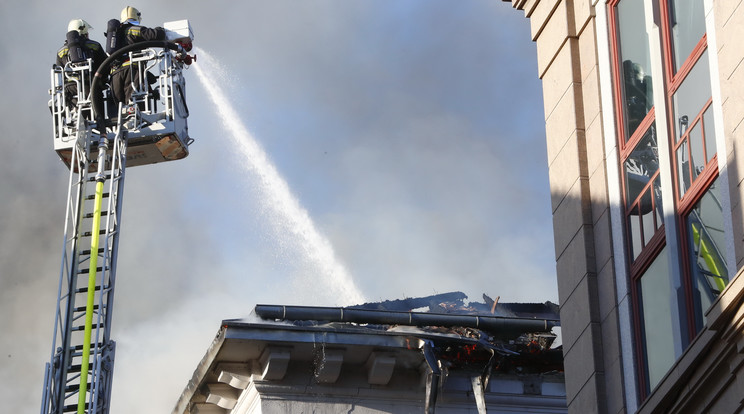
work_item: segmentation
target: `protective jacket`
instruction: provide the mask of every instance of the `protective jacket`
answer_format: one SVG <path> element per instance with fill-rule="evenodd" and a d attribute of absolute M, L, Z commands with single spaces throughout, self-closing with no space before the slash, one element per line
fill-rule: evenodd
<path fill-rule="evenodd" d="M 109 50 L 109 53 L 113 53 L 117 49 L 126 45 L 130 45 L 140 42 L 154 40 L 166 40 L 166 35 L 165 31 L 162 27 L 150 28 L 129 23 L 122 23 L 116 29 L 116 38 L 115 45 L 112 50 Z M 118 63 L 120 64 L 126 61 L 126 58 L 122 58 L 124 59 Z M 113 70 L 115 70 L 118 65 L 114 66 Z M 107 37 L 110 35 L 107 32 Z"/>
<path fill-rule="evenodd" d="M 127 57 L 123 57 L 123 61 L 118 62 L 112 66 L 111 79 L 111 88 L 114 100 L 117 102 L 127 103 L 131 98 L 134 88 L 141 88 L 137 67 L 131 67 Z M 117 35 L 125 41 L 120 43 L 120 47 L 145 41 L 156 40 L 166 40 L 166 35 L 165 31 L 162 27 L 150 28 L 129 23 L 124 23 L 117 29 Z M 154 76 L 148 72 L 145 75 L 148 84 L 154 81 Z"/>
<path fill-rule="evenodd" d="M 129 23 L 123 23 L 120 30 L 125 34 L 125 44 L 131 44 L 143 41 L 158 40 L 164 40 L 166 37 L 165 31 L 162 27 L 150 28 Z"/>
<path fill-rule="evenodd" d="M 95 41 L 80 35 L 75 31 L 70 31 L 67 35 L 67 39 L 64 45 L 57 53 L 55 64 L 60 67 L 64 67 L 69 62 L 81 62 L 91 58 L 91 80 L 93 75 L 107 57 L 102 45 Z M 76 107 L 78 100 L 78 87 L 75 79 L 79 77 L 75 73 L 67 75 L 65 79 L 64 90 L 65 88 L 65 103 L 68 108 L 72 108 Z"/>
<path fill-rule="evenodd" d="M 80 45 L 87 56 L 86 57 L 92 59 L 92 70 L 94 74 L 100 65 L 107 57 L 103 47 L 101 44 L 93 40 L 85 38 Z M 57 52 L 56 65 L 63 67 L 67 63 L 71 61 L 70 50 L 70 46 L 67 40 L 66 40 L 62 48 Z"/>

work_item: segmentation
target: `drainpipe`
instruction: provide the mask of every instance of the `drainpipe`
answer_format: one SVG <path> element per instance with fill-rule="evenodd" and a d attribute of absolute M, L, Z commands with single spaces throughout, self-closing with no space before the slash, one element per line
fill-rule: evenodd
<path fill-rule="evenodd" d="M 391 311 L 348 308 L 271 305 L 256 305 L 255 312 L 258 316 L 264 319 L 299 321 L 311 321 L 346 322 L 391 325 L 460 327 L 468 327 L 486 331 L 497 336 L 508 337 L 525 333 L 544 332 L 550 332 L 554 326 L 560 326 L 559 321 L 544 319 L 518 318 L 484 315 L 445 314 L 434 313 Z"/>
<path fill-rule="evenodd" d="M 429 369 L 426 379 L 426 389 L 425 414 L 435 414 L 435 407 L 438 391 L 440 385 L 441 371 L 439 366 L 439 362 L 433 351 L 433 343 L 426 339 L 422 348 L 422 352 Z"/>

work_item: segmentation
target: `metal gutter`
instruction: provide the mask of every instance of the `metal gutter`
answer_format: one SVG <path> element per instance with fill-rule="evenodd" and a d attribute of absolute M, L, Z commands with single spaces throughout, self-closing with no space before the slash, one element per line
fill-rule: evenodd
<path fill-rule="evenodd" d="M 451 314 L 374 310 L 349 308 L 270 305 L 256 305 L 255 312 L 260 318 L 290 321 L 318 321 L 397 325 L 419 326 L 466 327 L 479 329 L 498 336 L 511 336 L 525 333 L 544 332 L 550 332 L 553 327 L 560 325 L 559 320 L 503 317 L 486 315 Z"/>

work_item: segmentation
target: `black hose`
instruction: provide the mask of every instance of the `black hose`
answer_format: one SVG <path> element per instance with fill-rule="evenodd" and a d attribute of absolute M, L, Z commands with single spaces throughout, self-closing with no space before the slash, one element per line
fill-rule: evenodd
<path fill-rule="evenodd" d="M 509 318 L 501 316 L 412 312 L 389 311 L 345 308 L 270 305 L 256 305 L 255 312 L 259 317 L 266 319 L 293 320 L 308 320 L 338 322 L 348 322 L 374 324 L 420 326 L 467 327 L 479 329 L 498 335 L 510 335 L 533 332 L 548 332 L 555 326 L 559 325 L 559 321 L 541 319 L 521 318 Z"/>
<path fill-rule="evenodd" d="M 94 114 L 94 118 L 99 128 L 99 132 L 103 133 L 105 116 L 103 106 L 104 108 L 102 90 L 103 80 L 109 71 L 109 67 L 121 56 L 132 51 L 137 51 L 149 48 L 160 48 L 173 50 L 181 53 L 185 53 L 183 47 L 173 42 L 162 40 L 152 40 L 131 44 L 123 47 L 111 54 L 99 67 L 93 77 L 91 89 L 91 97 Z"/>

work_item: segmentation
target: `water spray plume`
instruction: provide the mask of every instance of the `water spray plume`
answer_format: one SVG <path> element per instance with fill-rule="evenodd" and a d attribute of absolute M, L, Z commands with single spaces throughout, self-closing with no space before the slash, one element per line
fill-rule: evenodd
<path fill-rule="evenodd" d="M 257 195 L 271 227 L 280 242 L 290 239 L 304 257 L 317 271 L 313 280 L 293 280 L 292 283 L 301 285 L 306 294 L 334 301 L 336 305 L 347 305 L 363 303 L 364 298 L 343 266 L 337 259 L 329 241 L 319 233 L 308 213 L 299 203 L 260 145 L 243 123 L 217 81 L 226 77 L 218 62 L 202 49 L 194 48 L 199 57 L 199 62 L 193 66 L 215 109 L 235 147 L 243 158 L 243 168 L 257 179 Z"/>

